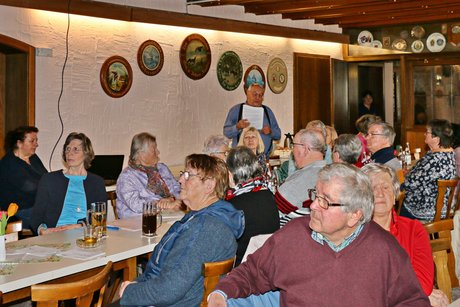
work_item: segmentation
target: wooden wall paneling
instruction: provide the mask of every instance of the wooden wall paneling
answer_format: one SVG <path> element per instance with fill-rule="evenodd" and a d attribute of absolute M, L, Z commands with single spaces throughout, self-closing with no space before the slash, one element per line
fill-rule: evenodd
<path fill-rule="evenodd" d="M 379 63 L 375 65 L 367 63 L 366 64 L 358 66 L 358 88 L 359 100 L 358 104 L 361 103 L 362 97 L 363 92 L 367 90 L 371 91 L 373 95 L 373 104 L 376 109 L 378 115 L 384 120 L 385 120 L 384 104 L 383 99 L 383 66 Z M 357 115 L 354 120 L 358 119 Z"/>
<path fill-rule="evenodd" d="M 296 132 L 305 127 L 309 121 L 317 119 L 321 120 L 328 125 L 332 124 L 331 77 L 331 61 L 329 56 L 324 56 L 294 53 L 294 131 Z"/>
<path fill-rule="evenodd" d="M 6 57 L 4 53 L 0 53 L 0 114 L 4 114 L 5 110 L 5 89 L 6 69 Z M 5 154 L 4 147 L 5 126 L 5 118 L 4 116 L 0 116 L 0 156 L 1 158 Z"/>
<path fill-rule="evenodd" d="M 11 54 L 7 55 L 6 68 L 7 77 L 6 82 L 6 104 L 5 108 L 6 116 L 6 126 L 5 124 L 6 131 L 12 130 L 19 126 L 28 124 L 28 106 L 27 83 L 28 79 L 27 64 L 27 55 L 19 53 L 17 54 Z"/>
<path fill-rule="evenodd" d="M 349 129 L 348 131 L 357 133 L 356 132 L 355 122 L 358 117 L 358 107 L 361 99 L 360 98 L 358 79 L 358 63 L 348 63 L 348 100 L 349 110 L 348 125 Z"/>

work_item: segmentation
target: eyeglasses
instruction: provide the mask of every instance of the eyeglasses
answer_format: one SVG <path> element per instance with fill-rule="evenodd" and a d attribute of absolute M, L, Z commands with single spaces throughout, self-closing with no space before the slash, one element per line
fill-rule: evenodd
<path fill-rule="evenodd" d="M 66 147 L 65 152 L 67 154 L 72 152 L 73 153 L 78 153 L 82 151 L 83 149 L 80 147 Z"/>
<path fill-rule="evenodd" d="M 367 136 L 382 136 L 385 134 L 381 133 L 376 133 L 370 132 L 365 135 Z"/>
<path fill-rule="evenodd" d="M 310 200 L 314 202 L 316 200 L 318 200 L 318 203 L 320 207 L 326 210 L 330 207 L 336 207 L 345 206 L 347 205 L 336 203 L 332 203 L 327 200 L 324 196 L 318 195 L 316 189 L 308 189 L 308 193 Z"/>
<path fill-rule="evenodd" d="M 208 177 L 203 177 L 198 174 L 193 174 L 188 171 L 180 171 L 180 177 L 183 177 L 185 181 L 188 181 L 191 177 L 195 176 L 199 178 L 200 180 L 211 179 Z"/>

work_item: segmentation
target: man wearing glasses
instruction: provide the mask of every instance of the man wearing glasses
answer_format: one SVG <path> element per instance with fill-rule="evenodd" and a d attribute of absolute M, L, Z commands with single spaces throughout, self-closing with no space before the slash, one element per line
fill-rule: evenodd
<path fill-rule="evenodd" d="M 419 283 L 406 253 L 392 236 L 371 220 L 374 205 L 370 179 L 356 167 L 345 164 L 336 163 L 326 166 L 319 172 L 316 190 L 309 191 L 313 199 L 310 215 L 293 220 L 269 238 L 262 247 L 248 257 L 248 259 L 219 282 L 215 290 L 209 297 L 209 306 L 266 306 L 431 306 Z"/>
<path fill-rule="evenodd" d="M 316 129 L 301 129 L 295 136 L 293 142 L 293 150 L 292 152 L 297 170 L 288 177 L 275 194 L 275 199 L 280 215 L 280 225 L 283 226 L 292 219 L 306 215 L 310 213 L 309 206 L 311 202 L 307 189 L 314 188 L 319 170 L 327 164 L 324 159 L 325 147 L 325 141 L 323 135 Z"/>
<path fill-rule="evenodd" d="M 366 136 L 367 146 L 368 149 L 371 153 L 371 159 L 373 162 L 383 164 L 388 166 L 395 170 L 395 171 L 402 168 L 401 164 L 397 157 L 394 156 L 393 141 L 394 143 L 395 134 L 394 130 L 388 123 L 384 122 L 377 122 L 370 125 Z"/>

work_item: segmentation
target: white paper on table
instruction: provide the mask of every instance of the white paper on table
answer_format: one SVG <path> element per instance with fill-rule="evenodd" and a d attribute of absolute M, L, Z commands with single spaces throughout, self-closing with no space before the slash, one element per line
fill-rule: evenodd
<path fill-rule="evenodd" d="M 101 249 L 94 248 L 96 249 L 83 249 L 75 246 L 71 249 L 64 252 L 57 254 L 63 257 L 75 259 L 80 260 L 88 260 L 100 257 L 105 255 L 105 252 L 100 250 Z"/>
<path fill-rule="evenodd" d="M 34 246 L 29 246 L 24 248 L 18 249 L 7 249 L 7 255 L 16 255 L 27 254 L 36 256 L 41 257 L 47 257 L 56 253 L 60 252 L 60 250 L 56 248 L 45 247 L 41 246 L 33 245 Z"/>
<path fill-rule="evenodd" d="M 129 218 L 115 220 L 107 224 L 109 226 L 119 227 L 121 229 L 131 231 L 137 231 L 142 229 L 142 215 L 138 215 L 138 216 L 129 217 Z"/>
<path fill-rule="evenodd" d="M 254 127 L 260 131 L 263 127 L 264 111 L 263 107 L 256 107 L 250 106 L 246 104 L 243 104 L 242 117 L 242 119 L 246 119 L 250 122 L 250 126 Z"/>

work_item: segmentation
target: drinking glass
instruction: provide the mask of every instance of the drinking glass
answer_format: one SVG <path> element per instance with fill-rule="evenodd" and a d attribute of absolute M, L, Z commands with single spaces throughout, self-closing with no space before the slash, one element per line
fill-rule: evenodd
<path fill-rule="evenodd" d="M 91 247 L 96 246 L 96 245 L 100 239 L 100 235 L 101 227 L 99 226 L 86 225 L 83 227 L 84 233 L 84 245 L 87 247 Z"/>
<path fill-rule="evenodd" d="M 100 237 L 106 236 L 107 228 L 107 206 L 106 202 L 93 202 L 95 203 L 91 203 L 87 218 L 88 224 L 92 225 L 94 227 L 100 226 Z"/>
<path fill-rule="evenodd" d="M 162 220 L 161 211 L 157 205 L 156 201 L 151 201 L 143 204 L 142 227 L 142 234 L 145 236 L 152 237 L 157 235 L 156 232 L 157 228 L 162 225 Z"/>

